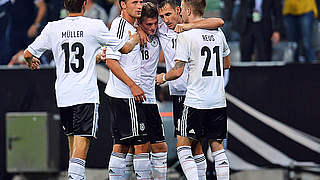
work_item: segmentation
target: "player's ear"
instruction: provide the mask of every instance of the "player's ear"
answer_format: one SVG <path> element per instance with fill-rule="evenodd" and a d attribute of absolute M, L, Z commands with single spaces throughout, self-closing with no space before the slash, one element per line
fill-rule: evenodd
<path fill-rule="evenodd" d="M 176 12 L 179 16 L 180 14 L 181 8 L 178 6 L 176 8 Z"/>
<path fill-rule="evenodd" d="M 122 9 L 126 8 L 126 4 L 125 1 L 121 1 L 120 4 L 121 9 Z"/>
<path fill-rule="evenodd" d="M 191 14 L 191 10 L 192 12 L 191 8 L 187 8 L 187 15 L 190 16 Z"/>
<path fill-rule="evenodd" d="M 85 8 L 87 4 L 87 1 L 86 0 L 83 2 L 82 9 L 83 14 L 85 12 Z"/>

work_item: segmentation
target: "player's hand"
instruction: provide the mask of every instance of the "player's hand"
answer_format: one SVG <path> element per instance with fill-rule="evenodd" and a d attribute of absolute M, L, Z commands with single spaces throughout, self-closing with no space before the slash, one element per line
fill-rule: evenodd
<path fill-rule="evenodd" d="M 27 32 L 27 34 L 29 38 L 32 38 L 36 36 L 38 31 L 38 26 L 35 24 L 34 24 L 30 26 Z"/>
<path fill-rule="evenodd" d="M 28 61 L 26 61 L 28 66 L 31 70 L 40 69 L 40 64 L 41 64 L 40 60 L 34 57 L 30 60 Z"/>
<path fill-rule="evenodd" d="M 189 24 L 177 24 L 174 30 L 176 33 L 180 33 L 191 29 L 191 25 Z"/>
<path fill-rule="evenodd" d="M 134 97 L 135 101 L 140 102 L 138 103 L 142 103 L 146 98 L 144 93 L 140 87 L 138 85 L 134 84 L 134 85 L 130 87 L 131 92 Z"/>
<path fill-rule="evenodd" d="M 139 34 L 140 40 L 140 45 L 143 47 L 147 47 L 147 43 L 151 41 L 150 40 L 147 35 L 142 29 L 141 27 L 137 27 L 137 33 Z"/>
<path fill-rule="evenodd" d="M 162 73 L 160 75 L 159 73 L 156 77 L 156 84 L 158 85 L 160 85 L 166 82 L 163 80 L 163 76 L 166 74 Z"/>
<path fill-rule="evenodd" d="M 96 63 L 99 63 L 101 61 L 105 62 L 106 60 L 106 49 L 104 46 L 97 55 L 96 58 Z"/>
<path fill-rule="evenodd" d="M 129 40 L 133 39 L 135 44 L 138 44 L 140 41 L 140 37 L 138 33 L 131 34 L 131 31 L 128 31 L 129 36 Z"/>

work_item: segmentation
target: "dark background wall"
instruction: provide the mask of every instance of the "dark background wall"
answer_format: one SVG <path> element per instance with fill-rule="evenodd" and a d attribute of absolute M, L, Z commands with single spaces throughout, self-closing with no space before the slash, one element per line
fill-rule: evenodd
<path fill-rule="evenodd" d="M 256 109 L 280 121 L 304 132 L 307 132 L 312 135 L 320 138 L 320 133 L 319 129 L 320 121 L 319 122 L 320 113 L 319 109 L 320 105 L 320 64 L 290 64 L 292 65 L 265 67 L 233 67 L 230 71 L 230 81 L 227 86 L 226 91 L 236 97 L 240 99 Z"/>
<path fill-rule="evenodd" d="M 230 80 L 226 88 L 227 92 L 243 101 L 258 110 L 290 126 L 314 136 L 320 138 L 320 120 L 319 122 L 320 113 L 319 109 L 320 105 L 320 78 L 319 74 L 320 70 L 320 64 L 299 64 L 292 65 L 269 67 L 233 67 L 230 71 Z M 54 87 L 55 75 L 55 69 L 41 69 L 37 71 L 32 71 L 25 69 L 0 69 L 0 175 L 0 179 L 7 179 L 5 175 L 6 164 L 5 145 L 5 116 L 6 112 L 27 112 L 44 111 L 54 115 L 58 113 L 56 106 Z M 87 166 L 93 168 L 106 168 L 109 156 L 112 146 L 112 142 L 110 134 L 110 120 L 104 94 L 104 83 L 98 82 L 100 93 L 99 126 L 98 139 L 93 141 L 88 155 Z M 229 104 L 228 115 L 238 123 L 243 124 L 245 128 L 250 129 L 262 137 L 273 130 L 260 131 L 255 125 L 250 123 L 250 117 L 242 112 L 230 102 Z M 61 169 L 67 169 L 67 144 L 66 139 L 61 133 Z M 311 157 L 314 162 L 320 163 L 319 155 L 314 152 L 310 151 L 310 153 L 299 155 L 296 160 L 307 160 Z M 229 147 L 238 147 L 236 143 L 231 138 L 228 143 Z M 283 141 L 276 142 L 274 147 L 283 147 Z M 272 138 L 267 136 L 266 141 L 273 141 Z M 289 151 L 294 155 L 298 153 Z"/>
<path fill-rule="evenodd" d="M 230 80 L 226 89 L 228 93 L 262 113 L 291 128 L 296 129 L 295 134 L 302 132 L 308 138 L 315 140 L 319 144 L 314 148 L 319 149 L 320 145 L 320 130 L 319 132 L 320 123 L 319 119 L 320 115 L 319 106 L 320 108 L 320 78 L 319 74 L 320 70 L 320 64 L 291 64 L 286 66 L 258 67 L 233 67 L 230 71 Z M 262 122 L 258 120 L 249 113 L 229 101 L 228 104 L 228 116 L 247 131 L 251 133 L 262 141 L 270 145 L 294 160 L 302 162 L 311 162 L 320 163 L 320 154 L 289 137 Z M 229 134 L 228 145 L 230 150 L 247 161 L 258 166 L 269 167 L 275 166 L 261 157 L 257 152 L 253 152 L 248 146 L 240 142 L 241 137 L 235 137 Z M 316 137 L 314 139 L 310 136 Z"/>
<path fill-rule="evenodd" d="M 1 93 L 0 100 L 0 179 L 8 179 L 5 172 L 6 158 L 5 153 L 6 149 L 5 134 L 5 116 L 6 112 L 47 112 L 50 114 L 59 114 L 56 105 L 54 83 L 56 78 L 55 73 L 55 69 L 44 69 L 46 68 L 36 71 L 32 71 L 25 69 L 0 69 L 0 95 Z M 112 149 L 112 141 L 110 133 L 110 123 L 107 109 L 105 96 L 103 94 L 105 84 L 98 82 L 100 93 L 99 123 L 99 129 L 97 133 L 98 139 L 92 141 L 88 155 L 87 166 L 93 168 L 106 168 L 109 156 L 109 153 Z M 67 169 L 67 140 L 61 131 L 60 133 L 61 146 L 60 151 L 61 152 L 60 169 Z"/>

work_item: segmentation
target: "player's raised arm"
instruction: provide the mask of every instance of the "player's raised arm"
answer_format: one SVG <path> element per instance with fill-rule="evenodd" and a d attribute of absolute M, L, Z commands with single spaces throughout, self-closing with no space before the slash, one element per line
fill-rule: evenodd
<path fill-rule="evenodd" d="M 207 18 L 205 19 L 204 19 L 190 23 L 182 24 L 177 24 L 175 29 L 174 31 L 178 33 L 188 30 L 193 29 L 208 29 L 210 30 L 218 28 L 223 26 L 224 25 L 224 21 L 220 18 Z"/>
<path fill-rule="evenodd" d="M 137 28 L 137 33 L 139 34 L 140 38 L 140 43 L 141 47 L 147 47 L 147 43 L 151 41 L 150 40 L 146 33 L 144 31 L 139 25 Z"/>
<path fill-rule="evenodd" d="M 174 80 L 178 78 L 183 74 L 184 70 L 184 69 L 186 62 L 178 60 L 176 60 L 175 66 L 167 73 L 162 73 L 157 75 L 156 80 L 157 84 L 160 85 L 166 82 L 167 81 L 169 81 Z"/>
<path fill-rule="evenodd" d="M 132 36 L 130 30 L 129 32 L 129 38 L 130 40 L 126 42 L 124 46 L 119 50 L 122 54 L 127 54 L 131 52 L 134 48 L 140 41 L 140 37 L 138 33 L 134 33 Z"/>

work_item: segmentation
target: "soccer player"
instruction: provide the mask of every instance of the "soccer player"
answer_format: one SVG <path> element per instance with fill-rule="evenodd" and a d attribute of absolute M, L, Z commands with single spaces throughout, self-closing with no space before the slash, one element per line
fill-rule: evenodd
<path fill-rule="evenodd" d="M 149 156 L 149 143 L 146 137 L 147 133 L 147 128 L 141 102 L 146 99 L 145 94 L 139 86 L 141 83 L 141 61 L 140 45 L 137 45 L 132 52 L 126 55 L 111 50 L 107 47 L 106 64 L 111 69 L 110 77 L 105 90 L 113 115 L 112 120 L 112 133 L 114 141 L 113 149 L 109 163 L 109 176 L 111 180 L 125 179 L 125 160 L 130 146 L 134 145 L 134 152 L 133 163 L 134 169 L 137 179 L 150 179 L 151 175 L 151 170 Z M 142 0 L 120 0 L 121 15 L 112 21 L 111 30 L 118 37 L 125 40 L 129 38 L 128 29 L 132 32 L 136 32 L 135 24 L 137 19 L 141 17 L 142 4 Z"/>
<path fill-rule="evenodd" d="M 158 11 L 156 6 L 152 2 L 148 2 L 143 5 L 141 16 L 138 21 L 140 26 L 149 37 L 150 41 L 147 46 L 141 49 L 142 62 L 141 73 L 141 84 L 140 86 L 145 93 L 147 99 L 144 101 L 142 106 L 145 114 L 148 128 L 148 136 L 151 146 L 151 164 L 153 176 L 155 180 L 166 180 L 167 162 L 167 145 L 165 141 L 164 132 L 163 126 L 159 111 L 156 103 L 155 90 L 155 81 L 157 66 L 159 59 L 161 49 L 159 40 L 157 36 L 155 35 L 157 30 L 158 24 Z"/>
<path fill-rule="evenodd" d="M 208 138 L 209 142 L 215 162 L 215 167 L 218 180 L 225 180 L 229 179 L 229 163 L 223 148 L 223 141 L 226 137 L 227 127 L 226 102 L 224 89 L 223 68 L 230 68 L 230 52 L 223 33 L 220 29 L 215 30 L 193 29 L 185 32 L 178 35 L 175 61 L 175 65 L 168 73 L 157 75 L 157 83 L 159 84 L 176 79 L 181 76 L 186 69 L 188 73 L 187 89 L 182 118 L 178 127 L 181 132 L 181 136 L 177 146 L 177 151 L 180 162 L 187 179 L 194 180 L 198 180 L 196 164 L 193 158 L 191 147 L 192 143 L 199 142 L 204 137 Z M 181 6 L 181 12 L 182 18 L 185 23 L 190 23 L 201 20 L 203 15 L 206 4 L 205 0 L 183 0 Z M 189 68 L 184 68 L 187 62 Z"/>
<path fill-rule="evenodd" d="M 68 137 L 69 145 L 69 162 L 68 179 L 86 180 L 85 169 L 85 162 L 91 138 L 96 136 L 98 120 L 98 114 L 99 94 L 97 84 L 97 78 L 95 65 L 96 63 L 96 55 L 101 46 L 107 46 L 111 48 L 115 51 L 119 50 L 124 53 L 127 53 L 134 48 L 139 41 L 139 37 L 135 36 L 133 39 L 126 43 L 110 33 L 102 21 L 83 17 L 86 4 L 86 0 L 65 0 L 64 4 L 69 13 L 67 18 L 57 21 L 48 23 L 41 33 L 31 45 L 26 50 L 24 56 L 28 66 L 33 70 L 41 68 L 39 58 L 45 50 L 52 50 L 56 66 L 57 79 L 55 83 L 57 104 L 60 112 L 62 129 Z"/>
<path fill-rule="evenodd" d="M 142 9 L 141 16 L 138 20 L 139 25 L 143 31 L 147 34 L 150 40 L 147 44 L 147 46 L 142 47 L 141 52 L 142 63 L 141 64 L 141 72 L 140 87 L 145 93 L 146 98 L 142 105 L 142 107 L 146 117 L 146 122 L 148 129 L 148 139 L 150 142 L 152 154 L 151 155 L 151 168 L 154 180 L 162 180 L 166 179 L 167 163 L 167 145 L 165 141 L 164 132 L 162 122 L 158 108 L 156 103 L 155 90 L 155 81 L 157 66 L 159 60 L 160 50 L 160 44 L 159 40 L 157 36 L 155 36 L 158 26 L 158 11 L 156 5 L 150 2 L 148 2 L 143 5 Z M 129 180 L 133 171 L 132 162 L 132 150 L 130 149 L 126 157 L 126 162 L 125 179 Z"/>
<path fill-rule="evenodd" d="M 159 15 L 163 21 L 160 21 L 157 34 L 160 40 L 160 43 L 163 51 L 166 64 L 166 68 L 167 72 L 175 66 L 174 57 L 176 53 L 175 49 L 177 41 L 177 32 L 183 32 L 184 30 L 188 30 L 192 28 L 196 28 L 213 29 L 222 26 L 224 23 L 222 19 L 218 18 L 212 18 L 204 19 L 190 23 L 184 25 L 180 14 L 180 7 L 177 5 L 175 0 L 165 0 L 159 3 L 158 9 Z M 188 74 L 184 72 L 181 77 L 176 80 L 168 82 L 169 86 L 169 92 L 172 98 L 173 102 L 173 114 L 175 129 L 175 135 L 177 135 L 177 146 L 179 146 L 180 136 L 180 129 L 178 128 L 181 121 L 184 100 L 186 91 Z M 192 149 L 197 166 L 199 174 L 199 179 L 206 179 L 206 168 L 207 166 L 200 142 L 196 142 L 192 145 Z"/>

